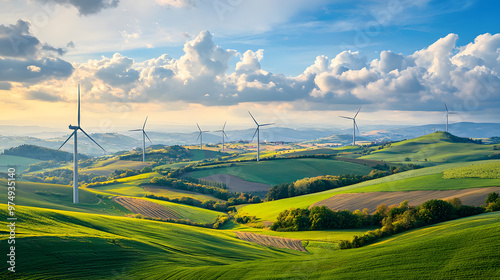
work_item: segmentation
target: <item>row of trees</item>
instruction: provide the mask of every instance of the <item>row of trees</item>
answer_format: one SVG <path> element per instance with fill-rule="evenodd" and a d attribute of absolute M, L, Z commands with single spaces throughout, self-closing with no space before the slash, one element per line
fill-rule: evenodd
<path fill-rule="evenodd" d="M 370 231 L 361 236 L 356 236 L 351 240 L 342 240 L 339 244 L 340 249 L 356 248 L 373 242 L 378 239 L 408 230 L 454 219 L 464 217 L 480 214 L 486 211 L 496 211 L 489 205 L 493 205 L 497 202 L 490 203 L 487 208 L 464 205 L 463 206 L 459 198 L 455 198 L 449 201 L 439 200 L 434 199 L 425 202 L 421 205 L 415 207 L 409 206 L 407 201 L 403 202 L 397 207 L 390 208 L 382 207 L 376 210 L 384 216 L 381 222 L 381 228 Z"/>
<path fill-rule="evenodd" d="M 249 203 L 254 203 L 261 202 L 260 198 L 256 196 L 251 196 L 250 194 L 242 193 L 237 197 L 232 197 L 227 201 L 203 200 L 205 201 L 195 199 L 190 197 L 172 198 L 165 197 L 161 196 L 151 195 L 146 195 L 146 197 L 165 201 L 193 206 L 207 209 L 212 210 L 224 212 L 235 211 L 234 205 L 244 204 Z"/>
<path fill-rule="evenodd" d="M 366 238 L 369 239 L 375 236 L 379 237 L 400 232 L 406 230 L 449 220 L 478 214 L 488 211 L 493 211 L 500 210 L 500 200 L 497 194 L 493 193 L 488 196 L 486 208 L 473 206 L 463 205 L 458 197 L 448 201 L 434 199 L 425 202 L 419 206 L 409 206 L 407 201 L 402 202 L 399 206 L 388 207 L 384 204 L 378 206 L 376 211 L 372 216 L 368 212 L 368 208 L 362 211 L 358 210 L 351 212 L 347 210 L 341 211 L 335 211 L 323 206 L 314 206 L 309 209 L 304 209 L 300 208 L 285 210 L 279 214 L 276 222 L 272 224 L 271 230 L 282 231 L 290 231 L 313 230 L 359 228 L 374 225 L 379 225 L 383 228 L 368 233 Z M 343 244 L 346 246 L 351 246 L 346 240 Z"/>

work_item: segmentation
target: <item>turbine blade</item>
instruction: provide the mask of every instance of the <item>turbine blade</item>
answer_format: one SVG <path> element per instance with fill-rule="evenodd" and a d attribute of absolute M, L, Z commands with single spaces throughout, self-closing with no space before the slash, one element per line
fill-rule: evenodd
<path fill-rule="evenodd" d="M 258 127 L 258 125 L 259 125 L 253 116 L 250 112 L 249 110 L 248 112 Z"/>
<path fill-rule="evenodd" d="M 67 143 L 76 132 L 76 129 L 64 142 L 58 149 L 59 150 Z"/>
<path fill-rule="evenodd" d="M 260 125 L 258 126 L 264 126 L 273 125 L 276 123 L 269 123 Z"/>
<path fill-rule="evenodd" d="M 257 126 L 257 129 L 255 131 L 251 141 L 253 141 L 253 140 L 259 129 Z"/>
<path fill-rule="evenodd" d="M 354 119 L 354 123 L 359 134 L 359 129 L 357 125 L 357 123 Z"/>
<path fill-rule="evenodd" d="M 197 142 L 200 137 L 202 133 L 200 130 L 200 134 L 199 132 L 197 139 L 196 140 Z"/>
<path fill-rule="evenodd" d="M 78 125 L 80 128 L 80 84 L 78 84 Z"/>
<path fill-rule="evenodd" d="M 147 122 L 148 116 L 147 116 L 144 123 L 143 128 L 144 131 L 146 123 Z"/>
<path fill-rule="evenodd" d="M 128 130 L 131 131 L 142 131 L 144 129 L 135 129 L 133 130 Z"/>
<path fill-rule="evenodd" d="M 92 137 L 85 132 L 82 128 L 78 128 L 91 140 L 99 147 L 105 152 L 107 151 L 101 146 L 93 139 L 92 138 Z"/>
<path fill-rule="evenodd" d="M 217 131 L 212 131 L 215 132 L 223 132 L 223 130 L 215 130 Z"/>
<path fill-rule="evenodd" d="M 197 126 L 200 132 L 201 132 L 201 128 L 200 127 L 197 122 L 196 124 Z"/>
<path fill-rule="evenodd" d="M 356 118 L 359 113 L 361 109 L 361 107 L 360 107 L 357 112 L 355 116 L 354 115 L 354 120 Z"/>
<path fill-rule="evenodd" d="M 226 131 L 222 131 L 226 138 L 229 139 L 229 138 L 225 132 Z"/>
<path fill-rule="evenodd" d="M 150 139 L 145 131 L 143 131 L 144 134 L 149 141 L 153 144 L 153 143 Z"/>
<path fill-rule="evenodd" d="M 448 113 L 448 109 L 446 103 L 444 103 L 445 108 Z"/>
<path fill-rule="evenodd" d="M 224 131 L 225 127 L 227 123 L 227 121 L 225 121 L 222 131 Z"/>
<path fill-rule="evenodd" d="M 347 119 L 349 119 L 353 120 L 354 119 L 350 117 L 340 116 L 339 117 Z"/>

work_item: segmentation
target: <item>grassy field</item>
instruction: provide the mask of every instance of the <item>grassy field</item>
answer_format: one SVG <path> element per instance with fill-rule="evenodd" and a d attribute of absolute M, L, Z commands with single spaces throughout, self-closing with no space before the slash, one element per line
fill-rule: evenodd
<path fill-rule="evenodd" d="M 152 195 L 167 197 L 171 199 L 177 198 L 188 197 L 202 201 L 206 200 L 223 201 L 223 200 L 216 198 L 212 196 L 189 191 L 181 190 L 170 188 L 163 186 L 148 185 L 143 187 L 147 194 L 154 194 Z"/>
<path fill-rule="evenodd" d="M 427 162 L 442 163 L 461 162 L 487 159 L 489 155 L 493 153 L 493 145 L 485 145 L 470 143 L 461 143 L 455 142 L 445 133 L 441 132 L 437 132 L 424 136 L 392 144 L 390 147 L 374 151 L 369 155 L 360 157 L 364 159 L 381 160 L 393 162 L 404 162 L 407 157 L 413 162 Z"/>
<path fill-rule="evenodd" d="M 367 192 L 390 191 L 434 190 L 464 189 L 474 187 L 481 187 L 496 186 L 500 185 L 500 179 L 480 179 L 476 178 L 454 179 L 442 179 L 442 172 L 448 169 L 463 167 L 479 164 L 500 162 L 499 160 L 484 161 L 446 164 L 414 170 L 404 172 L 385 177 L 367 181 L 337 189 L 295 197 L 262 203 L 244 206 L 240 206 L 238 211 L 243 211 L 262 220 L 275 221 L 278 214 L 284 210 L 291 208 L 301 208 L 308 207 L 317 202 L 328 198 L 334 195 L 344 193 Z"/>
<path fill-rule="evenodd" d="M 148 194 L 141 186 L 141 184 L 148 183 L 153 177 L 162 176 L 155 172 L 141 174 L 124 178 L 116 179 L 117 183 L 109 185 L 94 187 L 88 189 L 93 190 L 98 190 L 98 191 L 115 195 L 121 195 L 142 197 Z"/>
<path fill-rule="evenodd" d="M 333 250 L 330 244 L 319 241 L 310 241 L 305 244 L 308 252 L 302 252 L 264 247 L 237 239 L 232 231 L 206 229 L 167 223 L 118 217 L 21 207 L 17 215 L 24 223 L 18 230 L 16 255 L 21 256 L 16 261 L 16 279 L 58 278 L 63 279 L 81 278 L 92 279 L 286 279 L 418 279 L 426 278 L 447 279 L 494 279 L 500 274 L 500 251 L 497 242 L 500 238 L 500 212 L 484 214 L 434 225 L 392 236 L 372 245 L 356 249 L 342 250 Z M 6 244 L 5 205 L 0 205 L 0 227 L 2 243 Z M 6 277 L 8 273 L 6 269 L 7 264 L 2 262 L 0 275 Z"/>
<path fill-rule="evenodd" d="M 492 163 L 487 163 L 474 165 L 446 170 L 443 173 L 443 178 L 449 179 L 464 178 L 483 178 L 496 179 L 500 179 L 500 162 L 496 162 Z"/>
<path fill-rule="evenodd" d="M 25 171 L 29 166 L 31 164 L 37 163 L 41 161 L 36 159 L 28 158 L 17 156 L 5 155 L 1 154 L 0 157 L 0 172 L 7 172 L 7 170 L 11 167 L 15 168 L 16 169 L 16 173 L 19 174 Z"/>
<path fill-rule="evenodd" d="M 200 178 L 216 174 L 227 174 L 236 176 L 247 181 L 273 185 L 286 182 L 292 182 L 307 177 L 312 177 L 324 175 L 333 175 L 350 174 L 366 175 L 372 170 L 369 167 L 357 164 L 328 159 L 305 158 L 301 159 L 293 159 L 271 160 L 256 162 L 250 162 L 238 163 L 236 166 L 195 171 L 187 175 Z"/>
<path fill-rule="evenodd" d="M 99 161 L 91 167 L 82 169 L 78 172 L 85 173 L 94 173 L 100 175 L 108 176 L 116 170 L 131 169 L 141 169 L 151 164 L 147 162 L 137 161 L 131 161 L 119 160 L 116 156 L 102 161 Z"/>

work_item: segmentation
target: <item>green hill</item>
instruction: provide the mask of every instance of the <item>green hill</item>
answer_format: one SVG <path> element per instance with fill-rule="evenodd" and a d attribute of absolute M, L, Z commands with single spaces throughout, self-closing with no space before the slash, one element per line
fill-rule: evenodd
<path fill-rule="evenodd" d="M 34 145 L 25 144 L 17 147 L 10 148 L 4 150 L 4 154 L 7 155 L 26 157 L 35 159 L 44 160 L 69 161 L 73 160 L 73 153 L 66 152 L 58 150 L 48 148 Z M 79 159 L 88 159 L 89 157 L 82 154 L 78 154 Z"/>
<path fill-rule="evenodd" d="M 46 210 L 28 207 L 19 207 L 18 216 L 23 222 L 23 226 L 18 228 L 16 255 L 17 279 L 40 279 L 44 278 L 71 279 L 75 278 L 98 279 L 289 279 L 418 279 L 426 278 L 447 279 L 496 279 L 500 272 L 500 251 L 497 244 L 500 237 L 500 212 L 489 213 L 434 225 L 392 236 L 374 244 L 356 249 L 336 250 L 323 242 L 309 241 L 306 245 L 307 252 L 270 248 L 239 240 L 232 231 L 214 230 L 153 221 L 51 210 Z M 5 205 L 0 205 L 1 242 L 6 244 Z M 7 262 L 0 264 L 2 278 L 8 276 Z"/>
<path fill-rule="evenodd" d="M 16 173 L 19 174 L 23 172 L 27 169 L 28 169 L 29 165 L 34 164 L 40 162 L 40 160 L 25 157 L 1 154 L 0 157 L 0 168 L 1 168 L 0 172 L 7 172 L 8 168 L 12 167 L 16 169 Z"/>
<path fill-rule="evenodd" d="M 457 137 L 446 132 L 436 132 L 431 134 L 412 139 L 391 144 L 391 146 L 380 150 L 376 150 L 365 156 L 360 158 L 365 159 L 380 160 L 394 162 L 402 162 L 410 160 L 413 162 L 425 162 L 444 163 L 459 162 L 488 159 L 489 156 L 494 153 L 493 145 L 482 145 L 470 139 Z"/>

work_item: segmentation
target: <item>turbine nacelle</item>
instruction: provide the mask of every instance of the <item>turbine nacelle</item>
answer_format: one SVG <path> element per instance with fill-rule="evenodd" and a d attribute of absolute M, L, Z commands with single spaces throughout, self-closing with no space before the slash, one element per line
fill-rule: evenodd
<path fill-rule="evenodd" d="M 70 123 L 69 128 L 69 129 L 74 130 L 80 129 L 80 126 L 72 126 Z"/>

